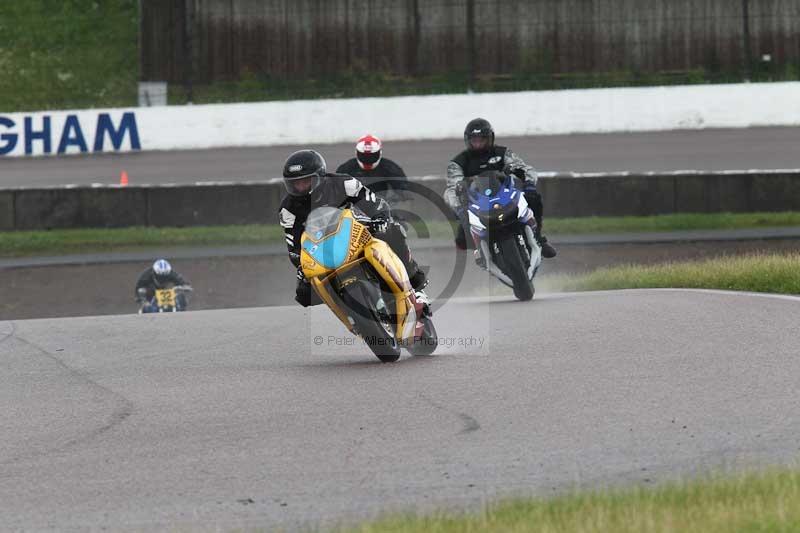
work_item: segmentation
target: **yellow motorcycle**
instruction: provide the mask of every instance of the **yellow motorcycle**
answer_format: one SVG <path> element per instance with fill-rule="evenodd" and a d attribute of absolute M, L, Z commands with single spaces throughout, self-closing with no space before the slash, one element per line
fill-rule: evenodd
<path fill-rule="evenodd" d="M 362 337 L 374 354 L 383 362 L 393 362 L 399 359 L 401 348 L 405 348 L 413 355 L 431 355 L 437 347 L 438 339 L 430 314 L 422 302 L 418 302 L 403 263 L 385 242 L 372 236 L 366 225 L 357 220 L 352 210 L 320 206 L 309 213 L 301 240 L 301 269 L 317 294 L 349 331 Z"/>
<path fill-rule="evenodd" d="M 185 285 L 159 289 L 155 289 L 151 298 L 147 299 L 147 289 L 140 288 L 137 292 L 141 300 L 139 314 L 174 312 L 186 311 L 187 299 L 185 295 L 193 290 L 191 286 Z"/>

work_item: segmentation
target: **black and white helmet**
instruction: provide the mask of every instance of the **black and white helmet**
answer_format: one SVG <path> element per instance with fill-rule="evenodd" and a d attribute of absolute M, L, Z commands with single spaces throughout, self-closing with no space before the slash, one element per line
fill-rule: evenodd
<path fill-rule="evenodd" d="M 298 151 L 291 154 L 287 159 L 284 165 L 283 172 L 284 183 L 289 194 L 296 196 L 303 196 L 311 194 L 320 184 L 324 175 L 326 174 L 326 163 L 322 155 L 313 150 L 308 149 Z"/>
<path fill-rule="evenodd" d="M 154 262 L 152 266 L 153 272 L 155 276 L 158 280 L 162 280 L 167 277 L 172 273 L 172 266 L 167 260 L 163 259 L 159 259 Z"/>

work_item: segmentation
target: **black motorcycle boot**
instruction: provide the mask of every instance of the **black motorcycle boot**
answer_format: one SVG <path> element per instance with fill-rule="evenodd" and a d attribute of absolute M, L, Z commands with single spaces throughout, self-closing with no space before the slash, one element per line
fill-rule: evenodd
<path fill-rule="evenodd" d="M 537 226 L 534 232 L 534 236 L 538 243 L 541 248 L 542 258 L 552 258 L 556 257 L 557 253 L 556 249 L 549 243 L 547 238 L 542 234 L 541 229 L 541 220 L 537 220 Z"/>
<path fill-rule="evenodd" d="M 460 250 L 466 250 L 470 248 L 467 238 L 466 232 L 464 228 L 463 224 L 459 223 L 456 231 L 455 242 L 456 248 Z"/>
<path fill-rule="evenodd" d="M 536 225 L 534 235 L 540 247 L 543 258 L 554 258 L 557 254 L 556 250 L 548 241 L 546 237 L 542 234 L 543 222 L 543 204 L 541 195 L 537 192 L 530 192 L 525 194 L 525 197 L 528 202 L 530 207 L 533 212 Z"/>
<path fill-rule="evenodd" d="M 487 268 L 486 261 L 481 251 L 479 250 L 475 250 L 474 253 L 474 258 L 477 266 L 484 270 L 488 269 Z"/>
<path fill-rule="evenodd" d="M 541 248 L 543 258 L 554 258 L 557 254 L 557 250 L 549 243 L 547 238 L 540 233 L 536 237 L 537 241 Z"/>
<path fill-rule="evenodd" d="M 424 289 L 428 284 L 428 280 L 423 270 L 418 267 L 414 261 L 411 266 L 415 273 L 408 278 L 415 293 L 416 301 L 423 303 L 424 312 L 426 316 L 432 316 L 431 305 L 431 300 L 424 290 Z"/>
<path fill-rule="evenodd" d="M 428 281 L 424 272 L 420 269 L 416 267 L 416 272 L 409 277 L 410 284 L 415 291 L 419 291 L 423 289 L 428 285 Z"/>

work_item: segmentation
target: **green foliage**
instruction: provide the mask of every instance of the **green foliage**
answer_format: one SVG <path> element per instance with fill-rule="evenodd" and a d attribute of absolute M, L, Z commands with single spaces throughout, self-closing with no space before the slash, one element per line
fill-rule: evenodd
<path fill-rule="evenodd" d="M 0 2 L 0 33 L 3 37 L 0 52 L 0 112 L 47 109 L 134 105 L 136 101 L 138 70 L 137 35 L 138 20 L 136 0 L 12 0 Z"/>
<path fill-rule="evenodd" d="M 394 532 L 400 533 L 433 532 L 437 533 L 499 531 L 513 533 L 539 532 L 544 533 L 659 533 L 676 532 L 699 533 L 754 532 L 787 532 L 800 530 L 800 473 L 792 470 L 773 470 L 763 473 L 711 477 L 697 481 L 675 482 L 653 487 L 640 486 L 626 489 L 615 489 L 578 492 L 550 499 L 541 498 L 503 502 L 487 506 L 481 512 L 469 514 L 442 513 L 429 516 L 402 515 L 390 517 L 349 530 L 360 533 Z"/>
<path fill-rule="evenodd" d="M 566 277 L 554 283 L 563 290 L 570 291 L 604 290 L 638 288 L 688 288 L 729 290 L 800 295 L 800 252 L 787 255 L 763 254 L 718 258 L 702 261 L 669 263 L 649 266 L 631 265 L 599 269 L 587 275 L 576 277 Z"/>
<path fill-rule="evenodd" d="M 0 233 L 0 256 L 52 255 L 110 251 L 139 248 L 150 248 L 170 246 L 216 246 L 246 244 L 256 245 L 282 241 L 283 229 L 276 224 L 269 225 L 215 226 L 211 227 L 169 228 L 136 227 L 116 229 L 87 229 L 8 232 Z"/>
<path fill-rule="evenodd" d="M 765 227 L 800 226 L 800 212 L 778 212 L 774 213 L 757 212 L 753 213 L 694 213 L 648 216 L 556 218 L 547 220 L 546 224 L 548 233 L 557 234 L 606 233 L 645 232 L 661 232 L 727 229 L 727 230 Z"/>
<path fill-rule="evenodd" d="M 125 248 L 172 246 L 214 246 L 230 244 L 260 244 L 283 241 L 283 233 L 278 224 L 176 228 L 160 228 L 138 227 L 115 229 L 82 229 L 35 231 L 0 232 L 0 256 L 16 256 L 92 252 Z M 783 212 L 785 213 L 699 214 L 666 215 L 646 217 L 608 217 L 552 218 L 547 220 L 548 235 L 553 236 L 568 234 L 616 233 L 658 231 L 678 231 L 700 229 L 726 229 L 783 226 L 800 226 L 800 212 Z M 410 236 L 427 236 L 434 239 L 452 239 L 453 231 L 449 223 L 444 221 L 415 223 Z"/>

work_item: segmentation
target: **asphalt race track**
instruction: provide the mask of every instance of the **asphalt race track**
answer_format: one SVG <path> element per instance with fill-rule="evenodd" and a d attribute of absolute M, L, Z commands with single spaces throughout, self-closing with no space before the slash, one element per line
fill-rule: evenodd
<path fill-rule="evenodd" d="M 538 169 L 546 171 L 584 172 L 773 169 L 800 168 L 800 128 L 763 128 L 540 136 L 509 138 L 498 132 L 498 143 L 512 148 Z M 128 171 L 131 184 L 160 183 L 191 183 L 201 181 L 233 181 L 266 179 L 280 176 L 285 157 L 293 151 L 307 146 L 277 146 L 258 148 L 235 148 L 211 150 L 30 158 L 0 158 L 0 187 L 103 183 L 118 183 L 121 170 Z M 438 141 L 394 142 L 385 138 L 385 156 L 398 162 L 410 176 L 444 175 L 447 161 L 464 147 L 459 139 Z M 324 154 L 332 169 L 353 155 L 354 143 L 312 146 Z"/>
<path fill-rule="evenodd" d="M 795 461 L 800 449 L 800 397 L 797 393 L 800 298 L 682 290 L 648 290 L 544 296 L 530 303 L 517 303 L 502 294 L 449 301 L 435 315 L 445 345 L 434 358 L 405 358 L 384 366 L 346 334 L 327 309 L 287 307 L 196 312 L 173 315 L 36 320 L 0 323 L 0 523 L 6 529 L 101 528 L 120 530 L 327 526 L 339 521 L 351 522 L 390 510 L 472 507 L 505 494 L 548 494 L 575 486 L 592 487 L 623 483 L 649 484 L 717 469 L 732 469 Z"/>

